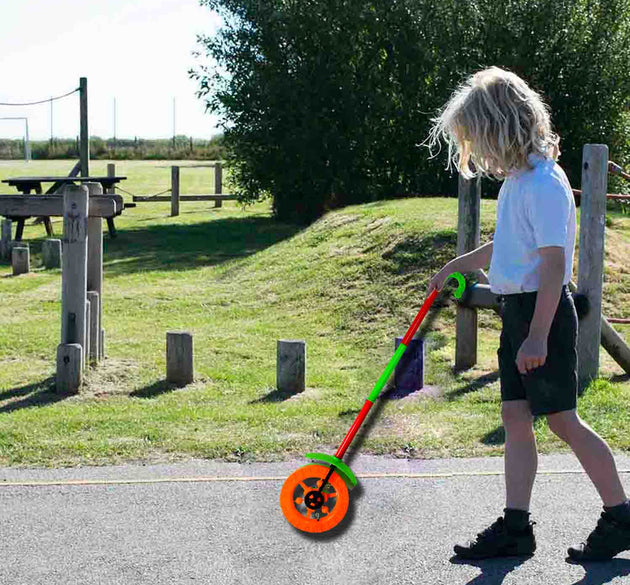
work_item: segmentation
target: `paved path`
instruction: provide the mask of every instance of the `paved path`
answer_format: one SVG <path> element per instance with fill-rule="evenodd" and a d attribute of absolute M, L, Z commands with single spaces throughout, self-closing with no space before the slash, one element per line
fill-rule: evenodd
<path fill-rule="evenodd" d="M 0 585 L 133 585 L 137 584 L 288 585 L 356 584 L 365 585 L 461 585 L 501 584 L 596 585 L 630 583 L 630 552 L 604 564 L 573 565 L 565 561 L 567 545 L 583 540 L 594 526 L 601 510 L 599 497 L 589 481 L 572 455 L 541 456 L 532 502 L 532 519 L 537 521 L 538 552 L 526 561 L 509 559 L 468 563 L 455 560 L 452 554 L 453 543 L 468 540 L 502 513 L 504 502 L 503 459 L 400 460 L 359 455 L 350 464 L 360 479 L 360 486 L 351 493 L 351 505 L 347 518 L 335 533 L 312 537 L 291 528 L 280 512 L 278 497 L 284 479 L 307 460 L 276 463 L 238 464 L 196 460 L 172 465 L 134 465 L 50 470 L 0 468 Z M 630 457 L 616 456 L 625 487 L 630 494 Z"/>

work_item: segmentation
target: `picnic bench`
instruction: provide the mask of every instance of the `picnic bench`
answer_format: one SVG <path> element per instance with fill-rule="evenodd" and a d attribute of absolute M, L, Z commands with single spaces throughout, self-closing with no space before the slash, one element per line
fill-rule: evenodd
<path fill-rule="evenodd" d="M 71 172 L 69 176 L 57 177 L 46 176 L 40 177 L 16 177 L 5 179 L 2 182 L 14 187 L 24 194 L 29 196 L 33 190 L 37 196 L 46 196 L 61 197 L 59 190 L 66 185 L 78 183 L 95 182 L 102 184 L 104 193 L 108 193 L 115 184 L 128 178 L 124 176 L 101 176 L 93 177 L 75 176 L 79 170 L 79 164 Z M 21 241 L 25 222 L 30 216 L 21 215 L 17 216 L 1 214 L 11 220 L 17 220 L 17 227 L 15 241 Z M 54 237 L 52 226 L 49 215 L 37 216 L 42 217 L 48 236 Z M 114 216 L 106 217 L 109 231 L 111 238 L 117 237 L 114 223 Z M 42 183 L 53 183 L 44 195 L 42 192 Z M 126 205 L 122 205 L 116 215 L 120 214 Z M 11 196 L 1 195 L 2 198 Z"/>

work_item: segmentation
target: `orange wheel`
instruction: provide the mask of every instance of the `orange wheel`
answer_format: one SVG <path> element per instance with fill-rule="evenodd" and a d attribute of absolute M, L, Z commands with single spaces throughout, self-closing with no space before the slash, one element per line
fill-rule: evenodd
<path fill-rule="evenodd" d="M 328 466 L 317 464 L 310 464 L 300 468 L 288 477 L 281 490 L 280 499 L 281 508 L 288 522 L 296 528 L 303 531 L 313 533 L 319 533 L 327 531 L 339 524 L 344 517 L 348 509 L 349 501 L 348 489 L 344 481 L 337 473 L 333 473 L 324 487 L 321 499 L 318 493 L 319 488 L 330 470 Z"/>

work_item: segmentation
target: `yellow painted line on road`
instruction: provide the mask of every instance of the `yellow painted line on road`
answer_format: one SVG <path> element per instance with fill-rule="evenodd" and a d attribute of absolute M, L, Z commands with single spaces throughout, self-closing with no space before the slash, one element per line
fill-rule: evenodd
<path fill-rule="evenodd" d="M 137 484 L 180 483 L 243 482 L 266 481 L 284 481 L 287 476 L 262 476 L 258 477 L 240 476 L 211 476 L 209 477 L 185 477 L 142 479 L 94 480 L 61 480 L 39 481 L 28 481 L 12 482 L 0 480 L 0 487 L 25 487 L 106 485 Z M 493 476 L 504 475 L 504 471 L 481 471 L 479 472 L 414 473 L 375 473 L 357 474 L 357 479 L 393 479 L 397 478 L 408 479 L 430 479 L 460 477 Z M 586 474 L 583 470 L 540 470 L 536 475 Z M 617 470 L 621 474 L 630 474 L 630 470 Z"/>

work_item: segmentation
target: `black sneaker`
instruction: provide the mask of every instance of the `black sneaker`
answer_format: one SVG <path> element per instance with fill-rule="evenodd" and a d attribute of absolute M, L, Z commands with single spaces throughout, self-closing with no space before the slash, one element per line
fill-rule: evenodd
<path fill-rule="evenodd" d="M 568 548 L 568 554 L 570 558 L 576 561 L 598 561 L 611 559 L 620 552 L 630 549 L 630 525 L 623 524 L 617 521 L 607 512 L 602 512 L 596 527 L 587 538 L 587 541 Z"/>
<path fill-rule="evenodd" d="M 534 522 L 530 522 L 522 531 L 516 532 L 507 530 L 503 517 L 499 517 L 492 525 L 477 535 L 476 539 L 466 546 L 454 545 L 454 551 L 458 556 L 468 559 L 479 559 L 495 557 L 532 555 L 536 549 L 536 544 L 533 529 Z"/>

